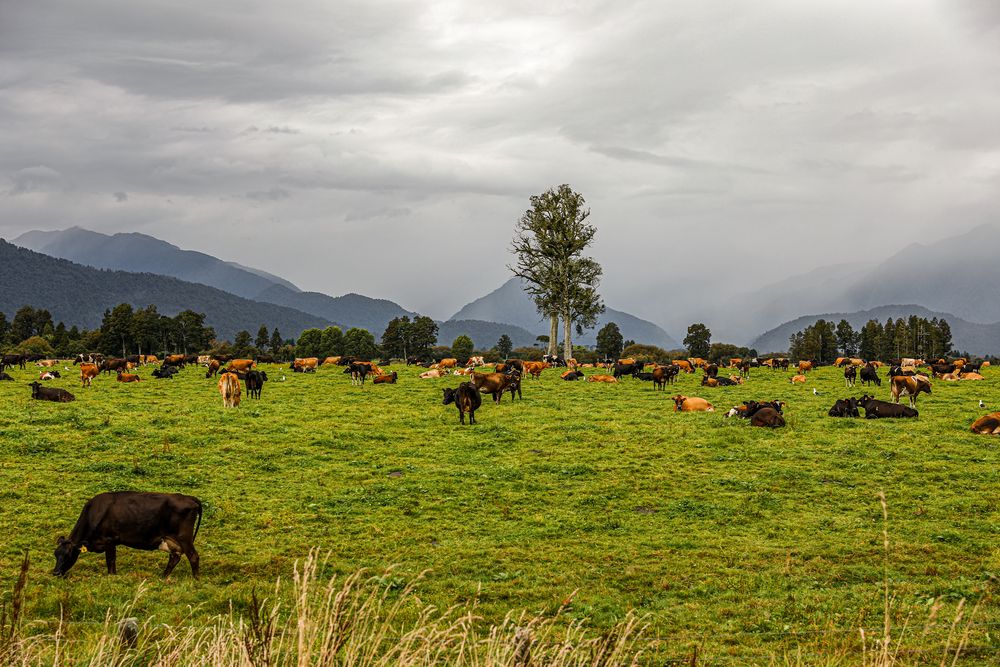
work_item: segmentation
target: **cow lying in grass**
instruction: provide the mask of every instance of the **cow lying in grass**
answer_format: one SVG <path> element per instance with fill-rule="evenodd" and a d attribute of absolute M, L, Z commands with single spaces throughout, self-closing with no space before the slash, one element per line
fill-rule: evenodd
<path fill-rule="evenodd" d="M 447 388 L 443 389 L 443 404 L 448 405 L 454 403 L 458 410 L 461 425 L 465 425 L 465 414 L 469 413 L 469 421 L 470 425 L 476 423 L 474 412 L 481 406 L 482 401 L 479 389 L 472 382 L 466 382 L 461 384 L 458 388 Z"/>
<path fill-rule="evenodd" d="M 673 397 L 675 404 L 675 411 L 690 412 L 699 411 L 714 412 L 714 406 L 705 399 L 697 397 L 690 397 L 682 395 L 678 395 Z"/>
<path fill-rule="evenodd" d="M 858 401 L 858 405 L 865 410 L 866 415 L 866 419 L 887 418 L 914 418 L 918 417 L 918 411 L 914 408 L 907 406 L 896 404 L 878 400 L 873 397 L 865 395 Z"/>
<path fill-rule="evenodd" d="M 56 402 L 70 402 L 75 400 L 75 396 L 64 389 L 58 388 L 43 387 L 37 380 L 29 385 L 32 389 L 32 398 L 38 400 L 44 400 Z"/>
<path fill-rule="evenodd" d="M 978 418 L 973 424 L 970 429 L 973 433 L 991 435 L 1000 435 L 1000 412 L 995 412 Z"/>
<path fill-rule="evenodd" d="M 750 420 L 751 425 L 757 427 L 763 427 L 776 428 L 786 426 L 785 421 L 781 413 L 785 404 L 781 401 L 771 401 L 765 402 L 747 401 L 740 406 L 734 407 L 726 414 L 726 418 L 736 416 Z"/>
<path fill-rule="evenodd" d="M 389 374 L 383 375 L 373 378 L 373 384 L 396 384 L 398 377 L 398 373 L 394 371 Z"/>
<path fill-rule="evenodd" d="M 561 379 L 567 381 L 573 381 L 586 377 L 582 372 L 574 370 L 564 372 L 561 376 Z"/>
<path fill-rule="evenodd" d="M 858 408 L 858 400 L 854 397 L 846 399 L 838 399 L 828 412 L 829 417 L 861 417 Z"/>

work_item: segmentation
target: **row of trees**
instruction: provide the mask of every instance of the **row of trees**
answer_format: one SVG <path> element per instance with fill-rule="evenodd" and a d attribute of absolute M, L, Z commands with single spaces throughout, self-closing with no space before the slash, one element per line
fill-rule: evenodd
<path fill-rule="evenodd" d="M 904 357 L 923 358 L 935 358 L 947 356 L 953 353 L 951 328 L 946 320 L 936 318 L 928 319 L 914 316 L 908 318 L 888 319 L 882 324 L 872 318 L 859 331 L 855 331 L 850 323 L 842 318 L 835 326 L 832 322 L 821 319 L 790 337 L 789 356 L 798 359 L 810 359 L 825 363 L 831 363 L 839 356 L 857 356 L 867 359 L 878 359 L 885 360 Z"/>

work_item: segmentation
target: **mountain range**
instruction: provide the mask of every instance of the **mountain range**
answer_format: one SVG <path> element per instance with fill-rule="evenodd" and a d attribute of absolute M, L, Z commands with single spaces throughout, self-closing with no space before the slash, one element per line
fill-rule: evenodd
<path fill-rule="evenodd" d="M 99 327 L 105 310 L 124 302 L 139 307 L 155 304 L 161 314 L 170 316 L 189 308 L 206 314 L 206 324 L 215 328 L 218 335 L 231 339 L 240 330 L 256 332 L 261 324 L 277 328 L 286 335 L 294 335 L 306 328 L 328 326 L 332 322 L 318 316 L 281 306 L 251 300 L 208 286 L 161 275 L 97 269 L 21 248 L 0 239 L 0 311 L 11 317 L 23 304 L 48 309 L 55 320 L 90 328 Z"/>
<path fill-rule="evenodd" d="M 282 306 L 348 327 L 363 327 L 378 337 L 392 318 L 418 315 L 391 301 L 352 293 L 336 297 L 318 292 L 303 291 L 291 282 L 266 272 L 219 259 L 201 252 L 186 250 L 151 236 L 138 233 L 103 234 L 77 227 L 59 231 L 30 231 L 14 239 L 13 243 L 31 250 L 96 268 L 161 274 L 193 283 L 201 283 L 254 301 Z M 516 279 L 462 309 L 447 321 L 439 322 L 439 343 L 448 344 L 460 334 L 469 335 L 478 347 L 490 347 L 505 333 L 516 346 L 531 346 L 539 334 L 548 333 L 548 324 L 541 322 L 530 299 L 520 289 Z M 617 321 L 625 337 L 674 349 L 678 345 L 657 325 L 620 311 L 609 309 L 598 324 L 598 328 L 608 321 Z M 596 332 L 593 328 L 575 339 L 584 344 L 594 344 Z"/>

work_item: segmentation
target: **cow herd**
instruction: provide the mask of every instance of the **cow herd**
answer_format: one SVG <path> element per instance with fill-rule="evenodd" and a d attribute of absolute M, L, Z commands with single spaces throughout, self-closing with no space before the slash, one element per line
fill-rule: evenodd
<path fill-rule="evenodd" d="M 793 366 L 787 359 L 757 360 L 732 359 L 726 367 L 737 372 L 720 376 L 720 365 L 700 359 L 679 359 L 667 364 L 648 364 L 634 358 L 592 364 L 577 364 L 575 360 L 530 362 L 516 359 L 497 364 L 490 371 L 481 357 L 471 357 L 464 366 L 447 358 L 431 365 L 419 378 L 461 376 L 462 382 L 456 387 L 443 388 L 443 404 L 456 406 L 460 425 L 474 425 L 485 393 L 498 405 L 506 393 L 512 402 L 521 398 L 524 379 L 538 380 L 547 368 L 566 367 L 559 375 L 562 380 L 614 384 L 624 381 L 651 382 L 654 391 L 664 391 L 668 384 L 677 384 L 679 374 L 703 373 L 699 388 L 736 387 L 747 385 L 751 368 L 796 369 L 793 383 L 803 384 L 819 364 L 805 360 Z M 199 558 L 193 544 L 201 519 L 201 502 L 196 498 L 175 494 L 121 492 L 99 494 L 86 503 L 70 536 L 57 539 L 55 575 L 65 575 L 83 552 L 105 553 L 109 575 L 115 573 L 115 546 L 164 551 L 170 555 L 164 574 L 168 576 L 183 556 L 188 558 L 194 576 L 198 576 Z M 106 358 L 94 354 L 78 356 L 72 363 L 79 368 L 81 385 L 87 389 L 100 374 L 114 372 L 120 383 L 141 382 L 135 368 L 158 362 L 150 377 L 169 381 L 188 364 L 206 367 L 206 379 L 218 375 L 217 386 L 225 408 L 238 408 L 244 389 L 248 397 L 259 400 L 268 377 L 255 360 L 187 355 L 167 355 L 162 362 L 153 357 Z M 863 409 L 866 419 L 919 417 L 916 405 L 919 394 L 932 394 L 931 377 L 944 381 L 983 378 L 979 371 L 988 364 L 940 360 L 930 363 L 913 359 L 899 359 L 888 365 L 889 401 L 867 394 L 835 400 L 827 415 L 837 418 L 859 418 Z M 376 362 L 344 357 L 294 359 L 288 369 L 294 373 L 314 373 L 321 366 L 342 366 L 352 385 L 363 386 L 369 376 L 375 384 L 397 384 L 399 373 L 382 370 L 389 360 Z M 7 367 L 24 367 L 33 360 L 45 372 L 29 385 L 32 399 L 63 403 L 75 400 L 74 395 L 65 389 L 43 385 L 46 380 L 59 377 L 56 360 L 33 359 L 27 355 L 4 355 L 0 361 L 0 380 L 14 380 L 2 371 Z M 767 428 L 786 427 L 784 400 L 747 400 L 727 411 L 725 416 L 746 420 L 751 426 Z M 882 387 L 879 369 L 887 364 L 845 358 L 834 365 L 844 368 L 845 385 L 850 389 L 859 380 L 865 386 Z M 715 412 L 715 406 L 707 398 L 678 394 L 672 397 L 675 412 Z M 1000 411 L 977 418 L 970 428 L 973 433 L 1000 435 Z"/>

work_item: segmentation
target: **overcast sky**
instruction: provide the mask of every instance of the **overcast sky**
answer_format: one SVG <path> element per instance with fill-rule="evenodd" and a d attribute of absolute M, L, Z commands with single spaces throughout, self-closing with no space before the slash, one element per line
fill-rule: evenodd
<path fill-rule="evenodd" d="M 1000 191 L 1000 4 L 989 0 L 775 1 L 528 2 L 214 1 L 4 0 L 0 2 L 0 236 L 79 225 L 101 232 L 136 231 L 283 275 L 305 289 L 391 298 L 404 306 L 442 318 L 506 280 L 510 234 L 530 195 L 567 182 L 586 197 L 599 232 L 592 254 L 604 265 L 606 302 L 659 322 L 681 292 L 711 299 L 825 264 L 886 257 L 912 241 L 931 241 L 998 218 Z"/>

